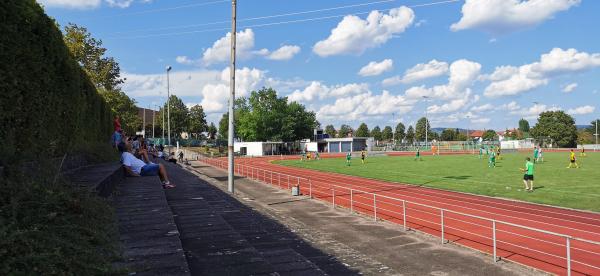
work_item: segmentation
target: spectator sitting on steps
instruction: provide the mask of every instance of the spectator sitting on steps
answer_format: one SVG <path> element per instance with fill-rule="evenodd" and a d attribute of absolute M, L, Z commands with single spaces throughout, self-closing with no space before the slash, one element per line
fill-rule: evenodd
<path fill-rule="evenodd" d="M 163 188 L 167 189 L 176 187 L 172 184 L 171 184 L 168 177 L 165 167 L 161 164 L 157 164 L 149 162 L 147 163 L 137 158 L 131 153 L 132 149 L 131 144 L 122 142 L 118 146 L 119 150 L 122 154 L 121 161 L 128 175 L 137 177 L 142 176 L 153 176 L 158 175 L 162 183 Z"/>

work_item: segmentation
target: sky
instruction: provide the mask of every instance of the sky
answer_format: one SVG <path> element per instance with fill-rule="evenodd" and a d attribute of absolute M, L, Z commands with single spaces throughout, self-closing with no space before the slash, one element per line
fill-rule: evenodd
<path fill-rule="evenodd" d="M 237 0 L 237 30 L 236 97 L 245 96 L 263 87 L 271 87 L 290 101 L 297 101 L 316 113 L 322 126 L 347 124 L 355 128 L 363 121 L 371 127 L 397 124 L 413 125 L 420 117 L 427 116 L 433 127 L 453 127 L 500 130 L 517 127 L 519 118 L 527 118 L 533 126 L 539 113 L 550 110 L 563 110 L 573 116 L 578 124 L 588 124 L 600 115 L 600 16 L 600 1 L 590 0 L 341 0 L 315 1 L 267 0 Z M 101 39 L 111 55 L 120 63 L 122 75 L 126 80 L 121 89 L 141 106 L 149 108 L 164 104 L 167 97 L 166 66 L 172 66 L 169 77 L 170 93 L 178 96 L 189 106 L 201 103 L 209 121 L 217 123 L 226 110 L 229 96 L 229 76 L 231 24 L 231 0 L 39 0 L 46 12 L 63 26 L 70 22 L 88 28 L 94 37 Z"/>

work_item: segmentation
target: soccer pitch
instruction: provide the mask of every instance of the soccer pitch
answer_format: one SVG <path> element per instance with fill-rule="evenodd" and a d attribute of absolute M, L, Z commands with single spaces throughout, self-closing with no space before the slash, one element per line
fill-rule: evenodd
<path fill-rule="evenodd" d="M 530 193 L 524 191 L 523 174 L 519 169 L 524 167 L 526 156 L 532 157 L 532 153 L 502 153 L 502 159 L 497 161 L 496 168 L 489 168 L 487 155 L 479 159 L 477 155 L 462 155 L 422 156 L 422 161 L 415 161 L 413 156 L 391 156 L 368 157 L 365 164 L 361 164 L 360 158 L 352 158 L 351 166 L 346 166 L 345 158 L 330 158 L 310 161 L 290 160 L 275 161 L 274 163 L 283 165 L 371 178 L 395 182 L 408 183 L 423 186 L 490 196 L 508 198 L 538 203 L 600 212 L 600 153 L 588 152 L 586 157 L 580 157 L 577 151 L 577 159 L 580 169 L 566 169 L 569 162 L 569 152 L 556 153 L 544 152 L 544 162 L 535 165 L 535 191 Z"/>

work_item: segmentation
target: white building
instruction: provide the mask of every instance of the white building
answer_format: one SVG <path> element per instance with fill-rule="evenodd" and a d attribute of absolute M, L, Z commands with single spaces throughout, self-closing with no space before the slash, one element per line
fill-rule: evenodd
<path fill-rule="evenodd" d="M 332 153 L 353 152 L 360 151 L 364 149 L 368 151 L 371 151 L 374 141 L 374 137 L 348 137 L 346 138 L 326 138 L 324 139 L 327 144 L 327 152 Z"/>
<path fill-rule="evenodd" d="M 290 148 L 290 143 L 278 142 L 234 142 L 234 153 L 245 156 L 255 156 L 276 155 L 280 154 L 284 152 L 288 152 Z"/>

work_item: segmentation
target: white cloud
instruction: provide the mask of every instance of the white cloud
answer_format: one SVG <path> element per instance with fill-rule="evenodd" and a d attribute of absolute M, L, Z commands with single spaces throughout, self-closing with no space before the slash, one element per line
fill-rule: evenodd
<path fill-rule="evenodd" d="M 204 51 L 202 57 L 204 64 L 208 65 L 225 62 L 230 60 L 230 54 L 231 32 L 229 32 L 224 36 L 214 42 L 212 46 Z M 254 32 L 249 28 L 237 33 L 236 34 L 236 57 L 242 59 L 251 57 L 253 53 L 252 51 L 255 41 Z"/>
<path fill-rule="evenodd" d="M 471 122 L 475 124 L 486 124 L 490 122 L 492 120 L 489 118 L 483 117 L 485 118 L 481 118 L 471 119 Z"/>
<path fill-rule="evenodd" d="M 105 0 L 107 4 L 111 7 L 126 8 L 130 6 L 132 4 L 133 0 Z"/>
<path fill-rule="evenodd" d="M 524 108 L 516 110 L 511 111 L 510 114 L 513 115 L 518 115 L 526 119 L 533 119 L 537 118 L 540 113 L 547 111 L 554 111 L 561 110 L 561 108 L 556 106 L 548 106 L 544 104 L 534 104 L 534 105 L 528 108 Z"/>
<path fill-rule="evenodd" d="M 448 72 L 448 63 L 438 61 L 434 59 L 425 64 L 426 63 L 421 63 L 416 65 L 410 69 L 406 70 L 403 77 L 398 76 L 390 78 L 384 79 L 382 83 L 384 86 L 388 86 L 395 85 L 402 83 L 406 84 L 443 75 Z"/>
<path fill-rule="evenodd" d="M 408 112 L 412 109 L 416 101 L 408 99 L 402 96 L 393 95 L 389 92 L 384 90 L 381 94 L 375 95 L 371 92 L 364 93 L 348 97 L 339 98 L 332 104 L 328 104 L 321 107 L 317 113 L 318 118 L 323 119 L 338 119 L 351 120 L 362 119 L 366 116 L 375 116 L 388 115 L 392 113 L 401 114 Z"/>
<path fill-rule="evenodd" d="M 127 8 L 131 6 L 136 0 L 36 0 L 41 4 L 48 7 L 54 7 L 72 9 L 91 9 L 98 8 L 103 2 L 110 7 L 123 8 Z M 140 0 L 136 2 L 143 3 L 149 3 L 153 1 L 149 0 Z"/>
<path fill-rule="evenodd" d="M 570 109 L 566 112 L 572 115 L 581 115 L 590 114 L 594 112 L 595 111 L 595 107 L 590 105 L 585 105 L 587 106 L 582 106 L 571 109 Z"/>
<path fill-rule="evenodd" d="M 494 106 L 488 103 L 483 105 L 477 106 L 471 108 L 471 111 L 478 112 L 482 112 L 489 111 L 494 109 Z"/>
<path fill-rule="evenodd" d="M 521 108 L 515 101 L 511 101 L 510 103 L 501 105 L 498 109 L 500 110 L 515 111 Z"/>
<path fill-rule="evenodd" d="M 189 65 L 193 65 L 198 64 L 201 62 L 196 60 L 191 59 L 186 56 L 177 56 L 176 58 L 176 62 L 180 64 Z"/>
<path fill-rule="evenodd" d="M 454 112 L 466 106 L 479 100 L 479 96 L 477 95 L 470 97 L 472 92 L 467 91 L 462 98 L 456 99 L 451 100 L 443 104 L 439 105 L 437 104 L 427 107 L 427 112 L 432 114 L 443 113 Z"/>
<path fill-rule="evenodd" d="M 39 2 L 45 6 L 50 7 L 56 7 L 76 9 L 90 9 L 99 7 L 101 3 L 101 0 L 38 0 Z"/>
<path fill-rule="evenodd" d="M 305 102 L 305 103 L 328 98 L 335 97 L 343 97 L 356 94 L 367 93 L 369 90 L 367 84 L 358 84 L 354 83 L 342 85 L 338 85 L 329 87 L 317 81 L 313 81 L 307 87 L 302 90 L 296 90 L 289 95 L 288 96 L 288 101 Z"/>
<path fill-rule="evenodd" d="M 463 59 L 452 62 L 449 68 L 449 75 L 448 84 L 435 86 L 430 88 L 423 86 L 412 87 L 405 91 L 406 97 L 418 99 L 424 96 L 439 99 L 456 99 L 463 98 L 465 94 L 470 94 L 470 87 L 474 81 L 478 78 L 480 72 L 481 66 L 479 63 L 474 62 Z"/>
<path fill-rule="evenodd" d="M 503 66 L 497 67 L 493 73 L 482 78 L 493 81 L 485 88 L 484 95 L 490 97 L 508 96 L 523 93 L 547 84 L 551 78 L 560 75 L 588 70 L 596 67 L 600 67 L 600 54 L 597 53 L 591 54 L 584 52 L 579 52 L 575 49 L 564 50 L 560 48 L 554 48 L 548 53 L 543 54 L 538 62 L 523 65 L 519 67 L 507 66 Z"/>
<path fill-rule="evenodd" d="M 553 17 L 556 13 L 567 10 L 581 2 L 580 0 L 466 0 L 462 8 L 462 17 L 459 22 L 452 24 L 450 28 L 454 31 L 469 29 L 479 29 L 492 34 L 500 34 L 512 32 L 537 25 Z"/>
<path fill-rule="evenodd" d="M 291 45 L 285 45 L 274 51 L 267 56 L 267 59 L 274 60 L 288 60 L 292 59 L 295 55 L 299 53 L 301 49 L 299 46 Z"/>
<path fill-rule="evenodd" d="M 384 59 L 383 61 L 379 62 L 374 62 L 376 61 L 369 62 L 366 66 L 362 67 L 358 73 L 361 76 L 374 76 L 379 75 L 392 69 L 393 67 L 393 61 L 390 59 Z"/>
<path fill-rule="evenodd" d="M 377 47 L 387 42 L 394 35 L 402 33 L 412 24 L 415 16 L 413 11 L 409 8 L 402 6 L 402 7 L 391 9 L 387 15 L 378 11 L 372 11 L 365 20 L 353 15 L 346 15 L 331 32 L 330 36 L 324 40 L 317 42 L 313 47 L 313 51 L 318 55 L 322 57 L 344 54 L 362 54 L 366 49 Z"/>
<path fill-rule="evenodd" d="M 578 84 L 576 83 L 571 83 L 567 85 L 563 88 L 563 90 L 562 91 L 566 93 L 570 93 L 574 91 L 577 88 Z"/>

